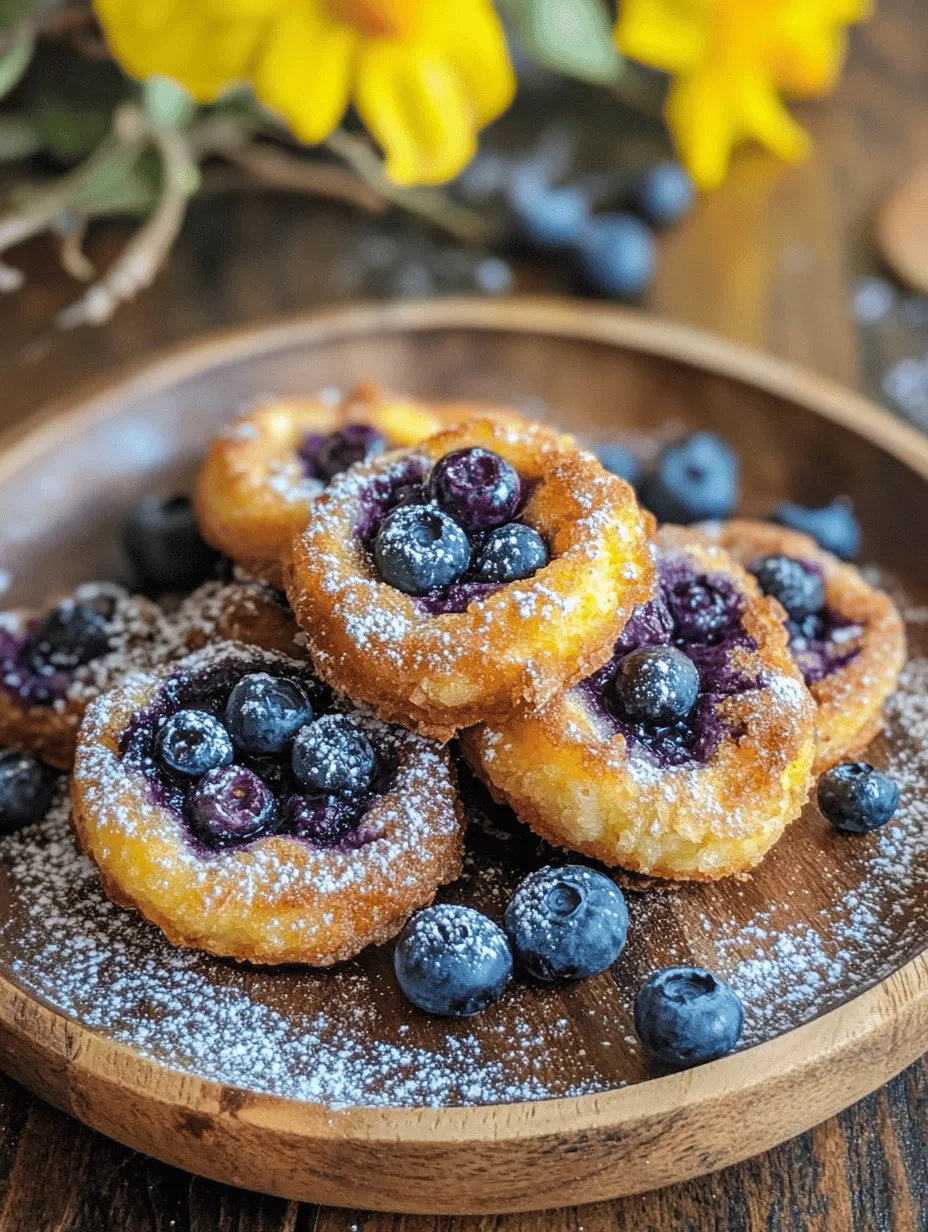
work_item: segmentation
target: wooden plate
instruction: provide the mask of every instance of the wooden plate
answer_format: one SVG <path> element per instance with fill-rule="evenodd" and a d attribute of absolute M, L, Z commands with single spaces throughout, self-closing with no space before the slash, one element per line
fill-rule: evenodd
<path fill-rule="evenodd" d="M 0 555 L 11 605 L 120 566 L 116 530 L 123 511 L 143 492 L 171 488 L 192 468 L 210 434 L 234 409 L 264 394 L 313 390 L 371 376 L 417 394 L 507 400 L 596 440 L 616 429 L 654 431 L 670 422 L 718 429 L 740 449 L 745 471 L 744 511 L 761 512 L 779 495 L 815 503 L 847 491 L 867 528 L 864 555 L 907 612 L 912 658 L 872 758 L 889 765 L 902 781 L 904 800 L 897 822 L 878 835 L 843 839 L 810 806 L 750 881 L 631 895 L 632 939 L 613 972 L 566 991 L 517 987 L 479 1019 L 454 1024 L 416 1014 L 402 1002 L 390 974 L 390 946 L 329 974 L 247 970 L 167 947 L 155 930 L 105 901 L 59 819 L 0 845 L 0 1063 L 33 1090 L 106 1134 L 176 1165 L 237 1185 L 316 1202 L 413 1212 L 473 1212 L 544 1208 L 640 1191 L 722 1167 L 805 1129 L 883 1083 L 928 1047 L 928 766 L 923 749 L 928 723 L 928 567 L 922 541 L 928 518 L 928 442 L 871 405 L 823 381 L 690 330 L 614 309 L 529 300 L 512 302 L 452 301 L 340 311 L 194 345 L 47 414 L 0 457 Z M 663 1073 L 645 1061 L 631 1031 L 630 1008 L 638 982 L 653 968 L 679 961 L 701 961 L 736 983 L 748 1007 L 746 1045 L 738 1054 L 684 1074 Z M 497 914 L 520 873 L 546 859 L 545 851 L 499 810 L 484 812 L 476 799 L 466 875 L 453 894 Z"/>

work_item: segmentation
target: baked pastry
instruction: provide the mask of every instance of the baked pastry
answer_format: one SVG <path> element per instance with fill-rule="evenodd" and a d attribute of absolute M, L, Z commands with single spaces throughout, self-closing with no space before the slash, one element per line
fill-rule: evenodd
<path fill-rule="evenodd" d="M 462 820 L 446 752 L 400 728 L 391 728 L 345 701 L 335 701 L 304 664 L 253 648 L 230 644 L 208 647 L 160 673 L 134 677 L 89 707 L 80 731 L 73 786 L 73 820 L 82 847 L 95 862 L 109 897 L 158 925 L 172 943 L 255 963 L 330 966 L 394 935 L 412 912 L 431 901 L 439 884 L 455 879 L 461 870 Z"/>
<path fill-rule="evenodd" d="M 810 536 L 770 523 L 741 519 L 705 524 L 684 533 L 698 533 L 705 541 L 719 544 L 750 571 L 762 570 L 769 576 L 760 584 L 783 601 L 787 611 L 791 650 L 816 703 L 817 752 L 814 770 L 817 775 L 841 761 L 855 758 L 881 730 L 883 704 L 895 688 L 906 657 L 904 622 L 889 596 L 869 584 L 858 569 L 822 549 Z M 769 562 L 781 557 L 800 564 L 795 569 Z"/>
<path fill-rule="evenodd" d="M 387 395 L 371 382 L 361 383 L 341 404 L 332 405 L 313 398 L 287 398 L 262 405 L 236 420 L 212 441 L 197 480 L 194 502 L 201 533 L 207 542 L 255 575 L 278 587 L 281 583 L 281 560 L 287 555 L 293 539 L 306 525 L 309 505 L 324 489 L 333 476 L 357 462 L 376 457 L 388 447 L 408 447 L 443 429 L 479 415 L 515 422 L 522 418 L 512 411 L 462 402 L 435 404 Z"/>
<path fill-rule="evenodd" d="M 190 594 L 180 605 L 170 621 L 180 656 L 220 641 L 235 641 L 299 659 L 306 659 L 305 640 L 284 593 L 236 568 L 232 580 L 206 582 Z"/>
<path fill-rule="evenodd" d="M 444 742 L 460 729 L 482 720 L 502 721 L 515 711 L 537 706 L 603 664 L 626 619 L 649 592 L 653 574 L 645 520 L 630 487 L 565 438 L 538 426 L 476 421 L 433 437 L 413 450 L 393 452 L 337 478 L 315 503 L 308 527 L 295 543 L 286 578 L 287 592 L 319 674 L 340 692 L 370 704 L 380 716 Z"/>
<path fill-rule="evenodd" d="M 789 651 L 779 606 L 721 549 L 693 543 L 676 544 L 663 530 L 656 540 L 658 588 L 625 627 L 608 664 L 533 714 L 521 715 L 502 725 L 483 725 L 463 734 L 464 753 L 496 798 L 511 805 L 521 819 L 548 841 L 631 871 L 675 879 L 706 881 L 744 872 L 757 864 L 801 810 L 808 794 L 814 749 L 814 705 Z"/>
<path fill-rule="evenodd" d="M 160 608 L 143 597 L 132 595 L 120 586 L 103 582 L 85 583 L 45 612 L 21 609 L 0 613 L 0 747 L 15 747 L 34 754 L 61 770 L 72 765 L 78 726 L 88 701 L 118 682 L 126 672 L 150 666 L 163 649 L 164 619 Z"/>

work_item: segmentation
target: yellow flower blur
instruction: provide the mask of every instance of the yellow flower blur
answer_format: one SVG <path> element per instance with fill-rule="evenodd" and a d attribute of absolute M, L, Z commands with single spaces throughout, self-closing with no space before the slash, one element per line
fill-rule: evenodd
<path fill-rule="evenodd" d="M 798 98 L 825 95 L 835 84 L 842 68 L 846 44 L 845 26 L 869 16 L 870 0 L 620 0 L 615 42 L 626 56 L 670 73 L 674 77 L 665 111 L 679 153 L 699 188 L 712 189 L 724 180 L 733 148 L 742 140 L 755 139 L 786 160 L 797 160 L 809 153 L 810 138 L 784 108 L 779 91 Z"/>
<path fill-rule="evenodd" d="M 386 173 L 398 184 L 440 183 L 454 177 L 474 155 L 478 131 L 505 110 L 514 95 L 515 83 L 502 30 L 490 0 L 95 0 L 95 7 L 113 54 L 133 77 L 167 76 L 182 84 L 198 102 L 212 102 L 234 83 L 251 82 L 258 99 L 284 119 L 296 137 L 310 144 L 324 140 L 339 123 L 351 101 L 386 154 Z"/>

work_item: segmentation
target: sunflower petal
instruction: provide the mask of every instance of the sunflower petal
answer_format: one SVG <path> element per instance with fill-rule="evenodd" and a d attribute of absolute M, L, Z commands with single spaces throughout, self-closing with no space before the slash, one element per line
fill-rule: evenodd
<path fill-rule="evenodd" d="M 423 14 L 422 40 L 453 63 L 465 84 L 474 106 L 477 126 L 483 127 L 499 116 L 511 103 L 515 93 L 516 84 L 502 27 L 489 0 L 459 0 L 447 7 L 435 4 L 430 5 Z"/>
<path fill-rule="evenodd" d="M 667 97 L 666 116 L 679 154 L 697 186 L 705 191 L 715 189 L 725 178 L 732 148 L 737 138 L 729 90 L 723 77 L 717 73 L 705 72 L 679 78 L 674 83 Z"/>
<path fill-rule="evenodd" d="M 712 23 L 717 19 L 713 11 L 716 6 L 712 0 L 622 0 L 615 30 L 616 44 L 621 52 L 631 58 L 673 74 L 693 71 L 705 59 Z"/>

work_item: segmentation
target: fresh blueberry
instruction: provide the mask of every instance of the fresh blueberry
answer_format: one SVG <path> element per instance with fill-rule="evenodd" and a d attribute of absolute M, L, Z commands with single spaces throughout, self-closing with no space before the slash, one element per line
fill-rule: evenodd
<path fill-rule="evenodd" d="M 603 294 L 620 299 L 634 298 L 646 290 L 653 278 L 656 258 L 655 240 L 650 228 L 640 219 L 631 214 L 617 213 L 591 217 L 577 238 L 576 249 L 581 270 L 592 285 Z"/>
<path fill-rule="evenodd" d="M 58 776 L 46 765 L 35 758 L 13 749 L 0 750 L 0 833 L 10 833 L 24 825 L 40 820 L 47 812 L 51 804 Z"/>
<path fill-rule="evenodd" d="M 749 567 L 764 594 L 777 599 L 793 621 L 799 621 L 820 611 L 825 604 L 825 592 L 823 578 L 820 571 L 815 567 L 784 555 L 771 555 L 754 560 Z"/>
<path fill-rule="evenodd" d="M 448 514 L 432 506 L 410 505 L 393 509 L 384 519 L 377 533 L 373 547 L 374 560 L 382 580 L 407 594 L 422 595 L 455 582 L 465 573 L 470 564 L 471 548 L 466 534 Z"/>
<path fill-rule="evenodd" d="M 204 711 L 186 708 L 171 715 L 162 726 L 157 739 L 157 754 L 162 763 L 176 772 L 191 776 L 200 776 L 211 770 L 228 765 L 233 761 L 233 747 L 229 734 L 219 720 Z"/>
<path fill-rule="evenodd" d="M 311 796 L 293 795 L 287 799 L 282 812 L 282 826 L 286 833 L 305 839 L 319 847 L 331 847 L 343 841 L 356 830 L 358 811 L 352 802 L 332 796 Z"/>
<path fill-rule="evenodd" d="M 335 796 L 349 800 L 359 798 L 369 787 L 374 772 L 375 750 L 361 728 L 348 716 L 340 714 L 328 714 L 305 726 L 298 732 L 293 742 L 292 757 L 293 772 L 300 785 L 310 794 Z"/>
<path fill-rule="evenodd" d="M 687 171 L 678 163 L 671 159 L 654 165 L 645 172 L 634 194 L 634 202 L 636 207 L 652 225 L 660 227 L 671 226 L 680 221 L 691 211 L 695 198 L 694 185 Z"/>
<path fill-rule="evenodd" d="M 629 923 L 628 911 L 622 891 L 607 877 L 583 865 L 569 865 L 564 867 L 549 866 L 532 873 L 520 884 L 507 907 L 504 918 L 504 928 L 516 955 L 530 975 L 542 981 L 579 980 L 598 974 L 612 965 L 624 947 Z"/>
<path fill-rule="evenodd" d="M 854 514 L 852 505 L 847 498 L 838 498 L 821 509 L 808 508 L 788 501 L 781 502 L 775 506 L 770 516 L 774 522 L 811 536 L 826 550 L 844 560 L 852 560 L 858 555 L 861 543 L 861 527 Z"/>
<path fill-rule="evenodd" d="M 299 729 L 312 719 L 312 706 L 302 687 L 290 680 L 260 672 L 247 675 L 237 682 L 229 697 L 225 712 L 225 725 L 236 746 L 250 753 L 267 754 L 281 752 Z"/>
<path fill-rule="evenodd" d="M 433 1014 L 456 1017 L 468 1017 L 481 1012 L 500 998 L 511 978 L 513 965 L 512 954 L 505 933 L 492 920 L 471 908 L 448 903 L 422 910 L 406 925 L 398 941 L 394 956 L 394 968 L 399 985 L 406 998 L 419 1008 Z"/>
<path fill-rule="evenodd" d="M 635 1029 L 644 1048 L 659 1060 L 676 1067 L 687 1067 L 710 1061 L 731 1052 L 739 1042 L 743 1026 L 743 1005 L 729 985 L 707 970 L 696 967 L 669 967 L 652 974 L 639 990 L 634 1009 Z"/>
<path fill-rule="evenodd" d="M 154 593 L 191 590 L 212 575 L 219 559 L 218 554 L 206 544 L 200 535 L 190 501 L 186 496 L 177 495 L 166 498 L 149 497 L 141 501 L 126 521 L 123 531 L 123 543 L 128 556 L 145 588 Z"/>
<path fill-rule="evenodd" d="M 432 499 L 468 532 L 484 530 L 509 522 L 515 515 L 521 499 L 521 485 L 518 475 L 512 466 L 497 454 L 479 447 L 456 450 L 440 459 L 433 468 L 429 481 L 429 492 Z"/>
<path fill-rule="evenodd" d="M 633 721 L 655 726 L 665 726 L 676 722 L 689 714 L 696 702 L 699 691 L 699 675 L 693 662 L 681 651 L 673 647 L 657 646 L 641 648 L 624 657 L 620 662 L 612 684 L 614 700 L 621 712 Z"/>
<path fill-rule="evenodd" d="M 545 249 L 557 250 L 569 247 L 576 242 L 587 220 L 589 209 L 588 197 L 582 188 L 574 186 L 552 187 L 533 165 L 521 168 L 511 177 L 508 189 L 509 203 L 520 232 L 529 243 Z"/>
<path fill-rule="evenodd" d="M 639 458 L 629 449 L 622 445 L 615 443 L 607 443 L 597 447 L 596 452 L 600 462 L 605 469 L 625 480 L 633 487 L 637 489 L 643 477 L 643 467 Z"/>
<path fill-rule="evenodd" d="M 402 484 L 394 491 L 392 499 L 391 508 L 397 508 L 410 505 L 425 505 L 429 500 L 427 488 L 420 484 Z"/>
<path fill-rule="evenodd" d="M 713 644 L 719 640 L 731 620 L 724 594 L 706 578 L 688 578 L 673 585 L 667 589 L 665 599 L 673 618 L 675 635 L 686 642 L 702 644 Z"/>
<path fill-rule="evenodd" d="M 545 542 L 535 530 L 520 523 L 512 523 L 495 529 L 486 536 L 478 552 L 473 569 L 473 575 L 477 581 L 488 583 L 506 583 L 528 578 L 548 563 L 549 558 Z"/>
<path fill-rule="evenodd" d="M 277 802 L 271 789 L 252 771 L 237 765 L 225 765 L 207 771 L 191 791 L 187 805 L 193 830 L 200 839 L 211 846 L 220 846 L 249 839 L 266 832 L 273 827 L 277 817 Z"/>
<path fill-rule="evenodd" d="M 900 792 L 897 782 L 887 774 L 864 762 L 839 764 L 823 775 L 818 785 L 818 803 L 823 814 L 836 828 L 848 833 L 860 834 L 880 828 L 892 818 L 898 808 Z"/>
<path fill-rule="evenodd" d="M 702 520 L 727 518 L 733 511 L 739 496 L 739 468 L 737 456 L 728 444 L 714 433 L 700 432 L 666 447 L 659 456 L 654 470 L 644 481 L 641 491 L 642 502 L 660 521 L 688 524 Z"/>
<path fill-rule="evenodd" d="M 39 675 L 47 675 L 59 672 L 69 672 L 108 653 L 111 647 L 104 617 L 91 606 L 71 600 L 66 600 L 49 612 L 30 639 L 29 656 L 32 668 Z"/>
<path fill-rule="evenodd" d="M 371 461 L 386 451 L 386 439 L 374 426 L 357 423 L 348 425 L 327 437 L 320 446 L 316 455 L 316 468 L 320 478 L 328 481 L 357 463 Z"/>

